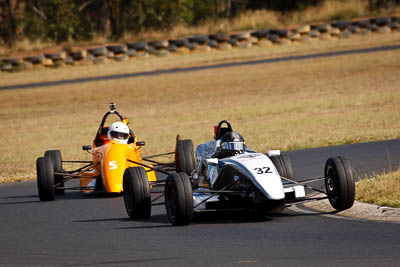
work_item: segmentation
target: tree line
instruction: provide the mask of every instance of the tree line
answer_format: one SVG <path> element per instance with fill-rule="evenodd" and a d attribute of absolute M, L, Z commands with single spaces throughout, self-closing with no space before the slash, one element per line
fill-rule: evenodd
<path fill-rule="evenodd" d="M 269 9 L 284 12 L 303 9 L 310 6 L 319 4 L 327 0 L 0 0 L 0 44 L 6 44 L 10 47 L 14 45 L 18 38 L 27 38 L 32 41 L 41 40 L 59 43 L 72 40 L 90 40 L 95 36 L 102 36 L 112 40 L 117 40 L 127 33 L 137 33 L 149 30 L 157 30 L 166 31 L 179 24 L 190 25 L 197 25 L 203 21 L 221 18 L 231 18 L 247 10 Z M 400 0 L 368 0 L 370 9 L 378 8 L 395 3 L 400 4 Z"/>

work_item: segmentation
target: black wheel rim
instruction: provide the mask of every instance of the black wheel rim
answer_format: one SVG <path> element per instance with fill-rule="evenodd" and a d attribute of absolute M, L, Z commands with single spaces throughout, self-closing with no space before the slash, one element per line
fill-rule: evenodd
<path fill-rule="evenodd" d="M 336 170 L 333 168 L 328 168 L 327 172 L 326 181 L 326 187 L 327 193 L 335 203 L 338 197 L 337 190 L 337 179 L 338 179 Z"/>
<path fill-rule="evenodd" d="M 171 219 L 173 219 L 175 218 L 176 210 L 176 193 L 174 189 L 174 187 L 170 182 L 167 187 L 167 212 Z"/>

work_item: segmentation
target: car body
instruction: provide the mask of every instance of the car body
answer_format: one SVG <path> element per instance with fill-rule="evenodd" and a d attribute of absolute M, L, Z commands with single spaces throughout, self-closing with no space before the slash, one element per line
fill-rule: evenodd
<path fill-rule="evenodd" d="M 215 127 L 215 136 L 211 141 L 198 145 L 196 149 L 197 164 L 195 159 L 192 140 L 177 138 L 175 153 L 174 172 L 167 173 L 167 179 L 156 182 L 159 184 L 164 183 L 164 192 L 165 205 L 169 221 L 175 226 L 186 225 L 190 224 L 194 213 L 246 210 L 257 216 L 265 216 L 268 212 L 281 210 L 290 205 L 308 201 L 327 199 L 336 210 L 342 210 L 350 208 L 354 204 L 355 190 L 352 169 L 348 160 L 341 156 L 329 158 L 326 162 L 324 176 L 312 178 L 298 182 L 293 179 L 293 173 L 290 161 L 287 155 L 281 154 L 279 150 L 271 150 L 266 153 L 258 153 L 245 146 L 239 153 L 225 157 L 221 148 L 225 146 L 221 141 L 225 135 L 233 132 L 230 123 L 224 120 Z M 144 166 L 126 168 L 123 182 L 124 190 L 124 201 L 127 212 L 131 219 L 140 219 L 149 218 L 151 214 L 151 207 L 156 199 L 160 199 L 160 195 L 151 200 L 152 184 L 146 179 Z M 311 186 L 311 183 L 323 180 L 325 190 Z M 323 196 L 306 195 L 306 189 L 322 194 Z M 228 127 L 222 127 L 225 123 Z"/>
<path fill-rule="evenodd" d="M 143 159 L 141 155 L 141 148 L 145 143 L 139 140 L 131 129 L 127 144 L 120 143 L 114 140 L 108 140 L 107 135 L 108 127 L 106 123 L 109 116 L 115 116 L 121 121 L 127 125 L 129 123 L 127 118 L 123 117 L 115 108 L 115 104 L 110 102 L 110 109 L 103 117 L 92 145 L 82 147 L 93 156 L 91 161 L 63 161 L 60 150 L 49 150 L 45 152 L 44 156 L 37 159 L 37 182 L 40 201 L 49 201 L 54 200 L 56 194 L 64 194 L 65 189 L 76 189 L 86 193 L 92 192 L 115 193 L 123 193 L 123 176 L 127 168 L 143 165 Z M 150 182 L 156 182 L 157 180 L 153 165 L 145 165 L 146 177 Z M 80 179 L 79 187 L 66 187 L 65 183 L 72 179 Z M 78 168 L 71 170 L 65 170 L 63 165 L 68 164 L 79 164 Z M 157 168 L 163 168 L 161 164 Z"/>
<path fill-rule="evenodd" d="M 323 177 L 316 177 L 297 183 L 293 178 L 293 172 L 289 158 L 278 150 L 271 150 L 267 153 L 258 153 L 246 147 L 239 153 L 228 157 L 221 156 L 221 140 L 225 134 L 233 131 L 229 122 L 221 121 L 216 128 L 213 140 L 197 146 L 196 151 L 197 164 L 195 162 L 191 140 L 186 140 L 187 145 L 180 151 L 176 151 L 177 158 L 184 158 L 183 163 L 186 167 L 178 167 L 179 160 L 177 159 L 177 169 L 186 170 L 168 176 L 165 185 L 165 202 L 168 218 L 173 225 L 186 225 L 190 223 L 194 213 L 233 210 L 243 210 L 250 211 L 253 215 L 262 216 L 272 211 L 280 211 L 290 205 L 306 201 L 310 201 L 328 198 L 332 206 L 339 211 L 350 208 L 354 204 L 355 188 L 352 170 L 348 160 L 343 157 L 333 157 L 327 160 L 325 166 L 325 172 Z M 310 183 L 323 179 L 325 183 L 325 190 L 312 187 Z M 326 196 L 318 197 L 306 195 L 306 188 Z M 222 127 L 225 123 L 228 127 Z"/>
<path fill-rule="evenodd" d="M 123 122 L 128 125 L 128 119 L 122 116 L 119 112 L 115 110 L 115 107 L 111 107 L 109 111 L 104 115 L 96 135 L 93 141 L 92 152 L 93 161 L 91 170 L 82 173 L 82 177 L 80 179 L 80 185 L 86 192 L 88 187 L 95 189 L 102 187 L 98 184 L 96 188 L 96 183 L 102 183 L 104 191 L 110 193 L 121 193 L 123 190 L 123 175 L 126 168 L 137 166 L 142 163 L 141 148 L 144 144 L 144 142 L 139 142 L 135 134 L 130 129 L 130 136 L 127 145 L 114 140 L 108 140 L 107 134 L 109 126 L 105 125 L 107 119 L 110 115 L 114 114 Z M 153 165 L 149 165 L 149 167 L 145 167 L 147 172 L 148 180 L 153 182 L 157 180 L 155 172 L 150 169 Z M 87 178 L 87 176 L 91 176 L 94 178 Z M 85 147 L 86 149 L 90 149 L 90 147 Z"/>
<path fill-rule="evenodd" d="M 305 195 L 305 191 L 304 186 L 286 182 L 283 182 L 279 173 L 271 158 L 272 156 L 277 157 L 281 157 L 279 150 L 271 151 L 268 155 L 248 150 L 240 154 L 230 157 L 220 159 L 212 157 L 210 151 L 214 151 L 219 147 L 218 140 L 213 141 L 198 145 L 196 149 L 196 155 L 198 162 L 193 176 L 197 181 L 199 188 L 206 188 L 212 190 L 228 189 L 232 191 L 237 190 L 237 206 L 245 208 L 246 203 L 253 203 L 253 209 L 279 210 L 283 208 L 288 195 L 298 200 L 304 199 Z M 211 194 L 207 192 L 195 192 L 193 195 L 194 206 L 198 210 L 206 210 L 210 207 L 217 206 L 224 198 L 224 201 L 234 201 L 234 193 L 228 194 L 224 196 L 216 195 L 204 201 Z M 241 188 L 249 189 L 243 185 L 244 181 L 249 182 L 254 189 L 246 192 L 245 197 Z"/>

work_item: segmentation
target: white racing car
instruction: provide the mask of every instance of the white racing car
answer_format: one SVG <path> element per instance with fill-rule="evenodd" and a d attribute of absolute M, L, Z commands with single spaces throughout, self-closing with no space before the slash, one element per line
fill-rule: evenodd
<path fill-rule="evenodd" d="M 324 177 L 319 177 L 300 182 L 294 181 L 291 164 L 288 157 L 277 150 L 270 150 L 267 155 L 255 152 L 246 147 L 243 137 L 238 133 L 233 131 L 229 122 L 221 121 L 215 129 L 215 138 L 211 141 L 197 146 L 196 151 L 197 165 L 194 158 L 192 140 L 178 140 L 176 151 L 176 158 L 177 170 L 182 171 L 168 176 L 165 186 L 165 202 L 169 220 L 174 225 L 188 225 L 191 221 L 193 212 L 246 209 L 261 215 L 277 210 L 281 210 L 288 205 L 305 201 L 315 200 L 320 198 L 307 198 L 305 192 L 306 188 L 325 194 L 335 210 L 342 210 L 350 208 L 354 204 L 355 188 L 351 166 L 345 157 L 334 157 L 326 160 Z M 308 185 L 318 180 L 325 180 L 325 190 L 319 190 Z M 225 123 L 227 127 L 222 127 Z"/>
<path fill-rule="evenodd" d="M 189 225 L 194 213 L 228 210 L 247 210 L 258 216 L 262 216 L 271 211 L 279 211 L 292 204 L 328 198 L 332 206 L 337 210 L 344 210 L 353 206 L 355 194 L 355 187 L 352 170 L 348 160 L 342 156 L 329 158 L 326 162 L 324 176 L 314 178 L 299 182 L 294 181 L 291 164 L 288 157 L 277 150 L 270 150 L 267 154 L 257 153 L 246 146 L 243 137 L 238 133 L 233 131 L 229 122 L 221 121 L 215 128 L 215 136 L 212 141 L 198 145 L 196 149 L 197 164 L 194 155 L 192 140 L 177 140 L 175 155 L 176 173 L 170 173 L 165 181 L 164 194 L 168 218 L 173 225 Z M 131 192 L 123 195 L 128 214 L 132 219 L 145 217 L 140 216 L 142 210 L 151 208 L 151 191 L 148 184 L 141 186 L 136 182 L 136 177 L 124 175 L 124 192 Z M 306 196 L 305 188 L 324 194 L 323 198 Z M 312 182 L 323 180 L 326 184 L 319 189 L 311 186 Z"/>

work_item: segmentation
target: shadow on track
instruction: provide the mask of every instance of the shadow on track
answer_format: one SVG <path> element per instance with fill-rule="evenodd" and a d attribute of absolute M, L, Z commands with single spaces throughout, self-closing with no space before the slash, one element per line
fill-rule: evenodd
<path fill-rule="evenodd" d="M 123 222 L 132 221 L 127 217 L 123 217 L 125 218 L 111 218 L 101 219 L 97 219 L 81 220 L 73 221 L 71 222 L 78 223 L 83 223 L 100 222 L 106 222 L 119 221 Z"/>
<path fill-rule="evenodd" d="M 137 259 L 127 260 L 109 261 L 93 262 L 89 263 L 69 264 L 64 266 L 93 266 L 97 265 L 114 266 L 118 265 L 116 266 L 124 265 L 133 266 L 136 264 L 141 264 L 141 265 L 145 264 L 146 266 L 159 261 L 165 262 L 166 261 L 173 261 L 171 262 L 184 258 L 182 257 L 166 257 L 162 258 L 150 257 L 152 258 Z"/>
<path fill-rule="evenodd" d="M 0 206 L 9 205 L 27 204 L 30 204 L 42 202 L 40 200 L 36 200 L 34 201 L 28 201 L 12 202 L 0 203 Z"/>
<path fill-rule="evenodd" d="M 94 192 L 89 193 L 75 192 L 69 192 L 62 195 L 56 195 L 56 201 L 59 200 L 67 200 L 86 199 L 98 199 L 117 198 L 122 197 L 122 193 L 106 193 L 100 192 L 92 193 Z"/>
<path fill-rule="evenodd" d="M 34 198 L 37 200 L 32 200 L 8 202 L 0 202 L 0 206 L 9 205 L 27 204 L 36 203 L 40 202 L 37 195 L 20 195 L 18 196 L 12 196 L 0 197 L 1 200 L 8 200 L 17 199 L 15 200 L 30 199 Z"/>
<path fill-rule="evenodd" d="M 122 194 L 102 193 L 93 193 L 87 194 L 79 192 L 70 192 L 63 195 L 56 195 L 56 200 L 54 201 L 70 200 L 85 199 L 98 199 L 115 198 L 122 197 Z M 0 197 L 0 202 L 0 206 L 5 205 L 27 204 L 34 203 L 40 203 L 39 196 L 37 195 L 21 195 L 19 196 L 10 196 Z M 2 204 L 1 200 L 3 200 L 4 199 L 34 199 L 36 200 L 26 201 L 4 202 Z M 45 201 L 48 203 L 53 203 L 51 202 L 53 201 L 49 202 Z"/>
<path fill-rule="evenodd" d="M 29 198 L 36 198 L 39 196 L 37 195 L 20 195 L 18 196 L 10 196 L 0 197 L 0 199 L 14 199 Z"/>
<path fill-rule="evenodd" d="M 265 216 L 260 217 L 249 212 L 239 212 L 214 212 L 198 214 L 194 215 L 191 225 L 220 224 L 242 224 L 263 223 L 267 223 L 274 220 L 278 220 L 279 218 L 302 217 L 330 215 L 337 213 L 337 211 L 327 212 L 321 212 L 317 211 L 310 213 L 302 213 L 289 211 L 289 213 L 285 212 L 279 213 L 270 213 Z M 166 214 L 158 214 L 152 216 L 148 219 L 140 220 L 131 220 L 127 218 L 120 218 L 114 220 L 124 221 L 124 222 L 128 221 L 134 224 L 142 224 L 135 226 L 114 228 L 119 230 L 136 229 L 148 229 L 172 227 L 168 219 Z M 100 219 L 98 220 L 93 220 L 77 221 L 80 222 L 90 222 L 105 221 L 109 220 L 112 221 L 113 219 Z M 148 223 L 152 224 L 156 223 L 161 225 L 142 225 Z"/>

